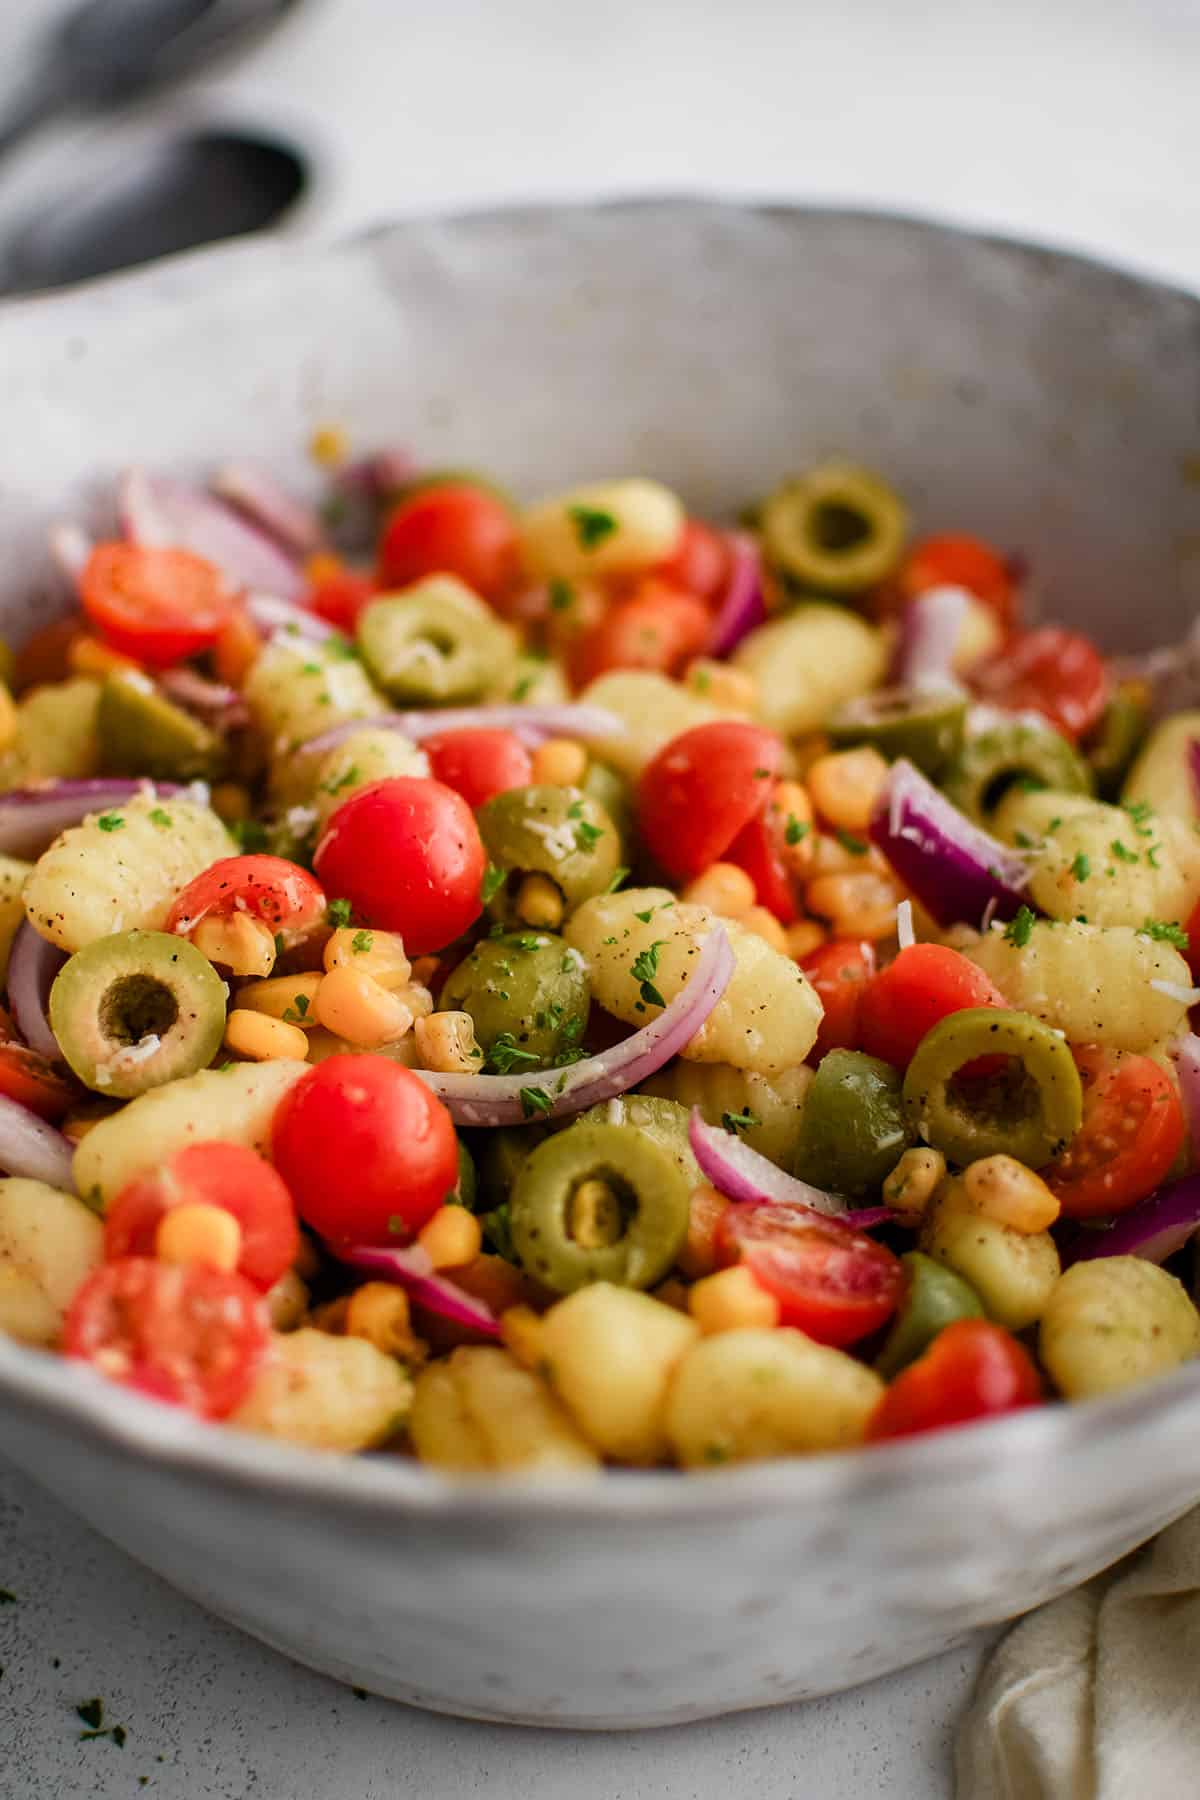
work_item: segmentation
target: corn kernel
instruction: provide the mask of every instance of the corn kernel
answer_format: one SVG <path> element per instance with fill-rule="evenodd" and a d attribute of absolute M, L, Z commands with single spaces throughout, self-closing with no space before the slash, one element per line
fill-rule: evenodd
<path fill-rule="evenodd" d="M 897 898 L 895 888 L 886 877 L 865 870 L 862 874 L 843 874 L 820 876 L 808 883 L 805 892 L 805 904 L 810 911 L 827 920 L 836 936 L 877 942 L 894 932 Z"/>
<path fill-rule="evenodd" d="M 73 639 L 67 650 L 67 661 L 70 671 L 77 674 L 99 676 L 103 677 L 116 672 L 141 669 L 136 660 L 125 655 L 98 639 L 85 634 Z"/>
<path fill-rule="evenodd" d="M 369 974 L 382 986 L 390 991 L 406 987 L 412 979 L 412 966 L 405 952 L 402 939 L 393 933 L 371 929 L 366 930 L 344 927 L 333 930 L 323 950 L 323 967 L 328 973 L 339 967 L 350 967 Z"/>
<path fill-rule="evenodd" d="M 0 752 L 8 751 L 16 742 L 18 734 L 18 716 L 12 695 L 7 685 L 0 683 Z"/>
<path fill-rule="evenodd" d="M 444 1011 L 417 1018 L 414 1025 L 414 1034 L 421 1066 L 428 1070 L 445 1073 L 478 1073 L 483 1064 L 483 1054 L 476 1038 L 472 1015 L 464 1011 Z"/>
<path fill-rule="evenodd" d="M 825 942 L 828 934 L 824 926 L 815 920 L 803 919 L 784 929 L 788 955 L 798 962 L 811 954 Z"/>
<path fill-rule="evenodd" d="M 235 1008 L 227 1017 L 224 1041 L 227 1047 L 243 1057 L 257 1061 L 288 1059 L 302 1061 L 307 1057 L 308 1043 L 305 1033 L 296 1026 L 268 1016 L 264 1013 L 243 1008 Z"/>
<path fill-rule="evenodd" d="M 853 833 L 830 834 L 814 833 L 810 871 L 812 878 L 833 874 L 873 872 L 880 874 L 891 874 L 888 866 L 878 851 L 865 838 Z"/>
<path fill-rule="evenodd" d="M 739 919 L 754 906 L 756 895 L 754 882 L 747 872 L 735 864 L 724 862 L 715 862 L 692 880 L 681 892 L 681 899 L 687 903 L 706 906 L 721 917 Z"/>
<path fill-rule="evenodd" d="M 888 779 L 888 764 L 881 754 L 869 745 L 818 757 L 808 768 L 806 778 L 809 793 L 818 812 L 831 826 L 853 832 L 866 832 L 878 800 Z"/>
<path fill-rule="evenodd" d="M 240 606 L 230 616 L 214 644 L 212 652 L 214 673 L 220 681 L 230 686 L 241 688 L 262 651 L 263 641 L 248 614 Z"/>
<path fill-rule="evenodd" d="M 155 1234 L 155 1253 L 160 1260 L 176 1264 L 197 1263 L 228 1272 L 236 1270 L 242 1251 L 242 1232 L 238 1220 L 226 1208 L 203 1202 L 182 1204 L 167 1211 L 160 1220 Z"/>
<path fill-rule="evenodd" d="M 885 1204 L 901 1215 L 915 1219 L 922 1215 L 946 1174 L 946 1161 L 941 1152 L 924 1146 L 905 1151 L 882 1185 L 882 1197 Z"/>
<path fill-rule="evenodd" d="M 976 1161 L 964 1170 L 951 1203 L 955 1210 L 969 1211 L 1028 1235 L 1045 1231 L 1060 1216 L 1060 1202 L 1040 1176 L 1017 1160 L 1005 1154 L 996 1154 Z"/>
<path fill-rule="evenodd" d="M 368 973 L 344 965 L 335 968 L 321 979 L 314 1006 L 316 1022 L 335 1034 L 362 1048 L 376 1048 L 403 1038 L 413 1024 L 413 1014 L 401 998 L 386 989 Z"/>
<path fill-rule="evenodd" d="M 690 1193 L 688 1230 L 684 1244 L 676 1259 L 678 1266 L 687 1277 L 695 1279 L 711 1274 L 716 1266 L 715 1233 L 720 1217 L 731 1202 L 708 1182 L 702 1182 Z"/>
<path fill-rule="evenodd" d="M 310 553 L 306 558 L 304 564 L 305 580 L 311 588 L 326 582 L 338 579 L 346 573 L 346 565 L 343 559 L 335 553 L 325 550 Z"/>
<path fill-rule="evenodd" d="M 432 1216 L 418 1234 L 416 1242 L 428 1253 L 435 1269 L 460 1267 L 474 1260 L 482 1250 L 482 1232 L 478 1219 L 465 1208 L 457 1205 L 443 1205 Z"/>
<path fill-rule="evenodd" d="M 543 874 L 531 873 L 524 877 L 517 892 L 514 908 L 519 918 L 525 923 L 535 928 L 554 930 L 561 923 L 565 910 L 562 894 L 553 881 Z"/>
<path fill-rule="evenodd" d="M 701 1279 L 690 1289 L 689 1309 L 704 1335 L 746 1328 L 771 1328 L 779 1324 L 780 1303 L 759 1284 L 746 1265 L 738 1264 Z"/>
<path fill-rule="evenodd" d="M 525 1369 L 536 1370 L 543 1359 L 542 1321 L 540 1316 L 527 1305 L 519 1305 L 502 1312 L 499 1323 L 502 1343 Z"/>
<path fill-rule="evenodd" d="M 336 468 L 346 461 L 349 453 L 349 441 L 347 433 L 340 425 L 326 424 L 314 429 L 309 441 L 309 453 L 312 460 L 322 467 Z"/>
<path fill-rule="evenodd" d="M 226 823 L 240 822 L 249 818 L 251 811 L 250 792 L 238 782 L 221 782 L 213 787 L 211 795 L 212 810 Z"/>
<path fill-rule="evenodd" d="M 243 913 L 235 913 L 224 919 L 208 914 L 189 933 L 191 942 L 209 962 L 226 967 L 234 976 L 264 978 L 270 975 L 276 959 L 276 947 L 273 933 L 262 921 Z"/>
<path fill-rule="evenodd" d="M 349 1295 L 342 1326 L 343 1335 L 363 1338 L 385 1354 L 410 1360 L 423 1349 L 412 1330 L 408 1296 L 401 1287 L 382 1282 L 368 1282 Z"/>
<path fill-rule="evenodd" d="M 315 1012 L 315 1002 L 323 977 L 310 972 L 250 982 L 240 989 L 237 995 L 238 1007 L 306 1029 L 314 1027 L 318 1022 Z"/>
<path fill-rule="evenodd" d="M 783 927 L 775 916 L 766 908 L 760 905 L 754 905 L 740 917 L 739 923 L 746 929 L 761 937 L 775 950 L 784 955 L 788 954 L 787 938 Z"/>
<path fill-rule="evenodd" d="M 747 714 L 754 712 L 758 694 L 758 683 L 750 672 L 707 658 L 696 658 L 686 667 L 683 685 L 722 711 Z"/>
<path fill-rule="evenodd" d="M 578 786 L 586 774 L 588 759 L 585 747 L 572 739 L 547 739 L 532 756 L 532 782 L 538 785 Z"/>

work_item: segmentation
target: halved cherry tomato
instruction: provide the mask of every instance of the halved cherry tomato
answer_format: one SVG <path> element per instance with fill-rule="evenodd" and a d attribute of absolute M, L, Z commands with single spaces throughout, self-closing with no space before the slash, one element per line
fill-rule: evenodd
<path fill-rule="evenodd" d="M 960 1319 L 943 1328 L 923 1355 L 895 1378 L 881 1398 L 867 1427 L 866 1438 L 871 1442 L 954 1426 L 1038 1404 L 1043 1398 L 1042 1381 L 1029 1353 L 1010 1333 L 994 1323 L 979 1319 Z"/>
<path fill-rule="evenodd" d="M 241 687 L 263 648 L 264 641 L 243 605 L 236 605 L 212 646 L 211 657 L 213 672 L 218 680 L 237 688 Z"/>
<path fill-rule="evenodd" d="M 1046 627 L 1019 635 L 1006 646 L 971 669 L 970 680 L 980 697 L 1005 710 L 1037 712 L 1072 741 L 1083 736 L 1098 722 L 1108 698 L 1109 678 L 1099 653 L 1085 636 L 1056 627 Z"/>
<path fill-rule="evenodd" d="M 730 562 L 730 551 L 723 534 L 702 520 L 687 518 L 677 547 L 670 557 L 656 567 L 653 572 L 657 577 L 711 604 L 720 598 L 728 579 Z"/>
<path fill-rule="evenodd" d="M 16 653 L 12 685 L 14 692 L 20 693 L 32 687 L 66 679 L 71 673 L 70 653 L 74 644 L 85 632 L 84 622 L 76 611 L 39 628 L 27 639 Z"/>
<path fill-rule="evenodd" d="M 800 965 L 822 1002 L 824 1012 L 810 1061 L 816 1064 L 832 1049 L 859 1049 L 861 1045 L 860 1013 L 863 997 L 875 973 L 875 955 L 871 943 L 849 940 L 831 940 L 802 959 Z"/>
<path fill-rule="evenodd" d="M 655 577 L 644 577 L 626 598 L 616 600 L 596 625 L 573 638 L 568 651 L 570 676 L 577 687 L 583 687 L 602 674 L 616 669 L 641 669 L 673 674 L 706 647 L 711 629 L 711 616 L 702 599 Z"/>
<path fill-rule="evenodd" d="M 237 911 L 258 919 L 287 941 L 299 940 L 325 919 L 326 895 L 317 881 L 304 869 L 287 859 L 265 854 L 248 854 L 220 859 L 199 875 L 176 896 L 164 928 L 169 932 L 189 933 L 205 916 L 228 917 Z"/>
<path fill-rule="evenodd" d="M 18 1043 L 0 1042 L 0 1094 L 29 1109 L 48 1121 L 57 1121 L 65 1115 L 76 1098 L 76 1091 L 47 1058 Z"/>
<path fill-rule="evenodd" d="M 486 601 L 501 599 L 520 577 L 519 538 L 512 512 L 499 499 L 481 487 L 465 482 L 447 482 L 423 488 L 391 513 L 380 540 L 378 578 L 382 590 L 402 588 L 432 573 L 455 574 Z"/>
<path fill-rule="evenodd" d="M 795 1326 L 820 1343 L 841 1347 L 854 1343 L 879 1328 L 898 1307 L 907 1279 L 903 1265 L 891 1251 L 864 1233 L 806 1207 L 780 1203 L 730 1205 L 719 1217 L 714 1236 L 717 1259 L 723 1266 L 744 1261 L 758 1283 L 780 1302 L 782 1325 Z"/>
<path fill-rule="evenodd" d="M 1083 1084 L 1083 1116 L 1081 1125 L 1065 1151 L 1041 1172 L 1068 1217 L 1079 1219 L 1123 1213 L 1150 1194 L 1165 1178 L 1180 1150 L 1185 1132 L 1180 1096 L 1166 1073 L 1148 1056 L 1086 1047 L 1072 1050 Z"/>
<path fill-rule="evenodd" d="M 269 1323 L 260 1294 L 241 1276 L 198 1265 L 173 1265 L 138 1256 L 105 1263 L 77 1291 L 66 1318 L 63 1343 L 65 1354 L 88 1361 L 108 1378 L 211 1419 L 227 1416 L 246 1395 L 269 1342 Z"/>
<path fill-rule="evenodd" d="M 234 610 L 234 598 L 216 567 L 188 551 L 112 542 L 95 546 L 79 580 L 83 608 L 110 645 L 151 667 L 162 669 L 212 646 Z"/>
<path fill-rule="evenodd" d="M 989 608 L 1007 630 L 1016 624 L 1017 593 L 1010 563 L 981 538 L 965 534 L 937 534 L 914 545 L 899 572 L 898 583 L 905 597 L 912 598 L 932 588 L 947 585 L 964 588 Z"/>
<path fill-rule="evenodd" d="M 433 777 L 461 795 L 471 809 L 476 810 L 498 793 L 532 783 L 532 763 L 529 753 L 513 733 L 505 729 L 456 729 L 425 738 L 422 747 L 428 756 Z"/>
<path fill-rule="evenodd" d="M 799 915 L 795 889 L 782 855 L 784 822 L 775 808 L 767 806 L 745 825 L 722 855 L 722 860 L 736 864 L 749 874 L 755 885 L 756 903 L 768 909 L 784 926 L 793 923 Z"/>
<path fill-rule="evenodd" d="M 729 720 L 697 726 L 673 739 L 649 762 L 641 778 L 638 797 L 639 823 L 645 843 L 666 872 L 683 881 L 693 878 L 722 856 L 741 830 L 765 807 L 783 759 L 783 744 L 776 734 L 748 722 Z"/>
<path fill-rule="evenodd" d="M 356 912 L 368 923 L 401 935 L 410 954 L 418 955 L 441 950 L 464 932 L 482 912 L 481 888 L 488 861 L 472 811 L 461 795 L 439 781 L 417 777 L 393 777 L 372 784 L 351 795 L 332 815 L 317 846 L 314 865 L 328 892 L 348 898 Z"/>
<path fill-rule="evenodd" d="M 967 1008 L 1007 1006 L 1005 998 L 985 974 L 960 953 L 946 946 L 922 943 L 908 946 L 868 985 L 862 997 L 859 1018 L 861 1049 L 904 1070 L 927 1032 L 945 1016 Z"/>
<path fill-rule="evenodd" d="M 264 1293 L 291 1267 L 299 1251 L 300 1239 L 293 1202 L 281 1177 L 265 1159 L 247 1147 L 220 1141 L 194 1142 L 127 1184 L 118 1194 L 105 1214 L 105 1257 L 110 1261 L 130 1256 L 154 1257 L 157 1229 L 165 1213 L 183 1204 L 205 1204 L 222 1208 L 237 1218 L 243 1236 L 237 1271 Z"/>
<path fill-rule="evenodd" d="M 314 613 L 345 633 L 353 634 L 360 613 L 379 591 L 373 576 L 348 569 L 330 571 L 311 583 L 307 596 L 307 604 Z"/>
<path fill-rule="evenodd" d="M 273 1117 L 273 1157 L 304 1221 L 332 1244 L 402 1244 L 413 1236 L 453 1190 L 458 1180 L 458 1146 L 448 1109 L 415 1074 L 388 1059 L 366 1054 L 330 1056 L 290 1088 Z"/>

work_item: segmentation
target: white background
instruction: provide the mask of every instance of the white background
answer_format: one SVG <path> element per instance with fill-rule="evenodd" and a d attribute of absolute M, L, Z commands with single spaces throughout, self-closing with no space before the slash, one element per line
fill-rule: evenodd
<path fill-rule="evenodd" d="M 174 119 L 213 119 L 291 134 L 314 152 L 317 184 L 289 230 L 331 235 L 401 213 L 531 198 L 674 190 L 793 197 L 899 207 L 1073 245 L 1200 288 L 1200 0 L 830 0 L 820 7 L 775 0 L 586 0 L 316 0 L 249 61 L 117 127 L 70 123 L 0 172 L 0 224 L 63 183 L 75 189 Z M 0 1469 L 0 1585 L 19 1597 L 0 1609 L 0 1800 L 78 1800 L 146 1793 L 162 1800 L 367 1800 L 483 1794 L 532 1800 L 707 1800 L 746 1793 L 762 1800 L 941 1800 L 949 1794 L 948 1734 L 977 1666 L 980 1646 L 831 1702 L 662 1733 L 610 1738 L 500 1730 L 437 1719 L 349 1695 L 211 1622 Z M 53 18 L 58 0 L 0 0 L 0 81 L 17 80 L 30 29 Z M 98 1693 L 130 1734 L 126 1748 L 78 1742 L 73 1705 Z"/>

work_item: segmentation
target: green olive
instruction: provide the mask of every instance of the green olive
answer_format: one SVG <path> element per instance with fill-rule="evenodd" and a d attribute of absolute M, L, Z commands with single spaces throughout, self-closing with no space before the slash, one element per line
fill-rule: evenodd
<path fill-rule="evenodd" d="M 580 784 L 584 793 L 597 802 L 608 814 L 615 824 L 621 843 L 626 844 L 632 840 L 635 820 L 635 808 L 634 797 L 629 783 L 619 772 L 592 758 Z"/>
<path fill-rule="evenodd" d="M 983 1305 L 973 1289 L 961 1277 L 920 1251 L 910 1251 L 900 1258 L 910 1276 L 907 1295 L 875 1362 L 876 1371 L 889 1381 L 923 1354 L 941 1330 L 960 1319 L 985 1317 Z"/>
<path fill-rule="evenodd" d="M 889 1064 L 860 1052 L 839 1049 L 828 1052 L 819 1064 L 806 1099 L 795 1171 L 799 1178 L 820 1187 L 859 1198 L 876 1192 L 910 1140 L 902 1107 L 900 1074 Z"/>
<path fill-rule="evenodd" d="M 558 936 L 545 932 L 511 932 L 481 940 L 454 969 L 442 989 L 441 1009 L 468 1012 L 474 1021 L 476 1039 L 486 1056 L 481 1071 L 502 1074 L 557 1066 L 577 1055 L 589 1013 L 589 986 L 581 958 Z"/>
<path fill-rule="evenodd" d="M 510 632 L 463 584 L 448 576 L 433 576 L 400 595 L 375 600 L 360 613 L 357 626 L 358 643 L 371 674 L 395 701 L 407 704 L 436 705 L 478 700 L 500 669 L 513 661 L 514 647 Z"/>
<path fill-rule="evenodd" d="M 490 1208 L 502 1207 L 509 1199 L 518 1174 L 532 1151 L 552 1133 L 549 1125 L 532 1123 L 524 1126 L 493 1129 L 479 1132 L 475 1141 L 481 1202 Z"/>
<path fill-rule="evenodd" d="M 1087 794 L 1093 792 L 1092 772 L 1070 743 L 1049 725 L 1013 719 L 968 735 L 958 756 L 943 775 L 942 784 L 947 796 L 972 819 L 987 825 L 1000 802 L 1014 785 L 1024 784 L 1066 792 Z"/>
<path fill-rule="evenodd" d="M 835 747 L 842 748 L 865 744 L 876 749 L 889 760 L 906 758 L 935 780 L 961 752 L 966 714 L 966 699 L 953 691 L 937 692 L 896 686 L 860 696 L 840 704 L 827 721 L 826 730 Z"/>
<path fill-rule="evenodd" d="M 1146 685 L 1135 681 L 1127 681 L 1120 684 L 1113 693 L 1089 742 L 1087 756 L 1099 791 L 1105 798 L 1114 799 L 1148 732 L 1149 720 Z"/>
<path fill-rule="evenodd" d="M 829 462 L 783 484 L 762 504 L 761 527 L 766 558 L 785 578 L 803 588 L 831 594 L 854 594 L 872 586 L 890 574 L 901 558 L 907 529 L 907 511 L 890 487 L 869 471 L 848 463 Z"/>
<path fill-rule="evenodd" d="M 559 889 L 568 914 L 589 898 L 607 891 L 619 866 L 621 849 L 617 828 L 605 808 L 581 789 L 547 785 L 513 789 L 497 794 L 478 811 L 477 822 L 490 863 L 507 877 L 487 902 L 493 916 L 509 925 L 521 922 L 518 907 L 522 880 L 529 874 L 543 874 Z"/>
<path fill-rule="evenodd" d="M 516 1179 L 509 1206 L 513 1241 L 525 1271 L 563 1295 L 595 1281 L 642 1289 L 655 1285 L 671 1268 L 686 1237 L 689 1215 L 689 1184 L 672 1155 L 634 1126 L 584 1122 L 549 1138 L 528 1156 Z"/>
<path fill-rule="evenodd" d="M 690 1108 L 673 1100 L 637 1093 L 628 1093 L 615 1099 L 601 1103 L 578 1116 L 578 1122 L 625 1125 L 636 1129 L 671 1155 L 688 1182 L 689 1190 L 700 1184 L 704 1179 L 691 1148 L 689 1133 Z"/>
<path fill-rule="evenodd" d="M 903 1083 L 904 1109 L 912 1131 L 961 1167 L 981 1158 L 1004 1152 L 1036 1170 L 1063 1151 L 1082 1121 L 1082 1090 L 1079 1072 L 1065 1039 L 1031 1014 L 999 1008 L 969 1008 L 947 1015 L 926 1034 L 909 1064 Z M 961 1078 L 963 1066 L 987 1055 L 999 1055 L 1015 1062 L 998 1075 Z"/>
<path fill-rule="evenodd" d="M 453 1201 L 471 1211 L 475 1211 L 477 1199 L 477 1176 L 473 1158 L 460 1137 L 458 1141 L 458 1177 L 451 1195 Z"/>
<path fill-rule="evenodd" d="M 172 780 L 211 778 L 222 773 L 226 762 L 225 747 L 216 733 L 162 695 L 139 670 L 110 674 L 102 687 L 97 712 L 97 724 L 103 765 L 106 770 Z"/>

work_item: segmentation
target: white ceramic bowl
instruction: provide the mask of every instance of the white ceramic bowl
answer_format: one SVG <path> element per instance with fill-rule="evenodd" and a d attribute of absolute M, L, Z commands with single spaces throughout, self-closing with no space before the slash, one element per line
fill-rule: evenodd
<path fill-rule="evenodd" d="M 914 502 L 921 527 L 970 527 L 1026 552 L 1053 609 L 1127 645 L 1176 632 L 1196 610 L 1200 493 L 1187 479 L 1200 387 L 1200 303 L 1080 260 L 892 218 L 667 202 L 606 208 L 535 210 L 400 227 L 338 250 L 240 246 L 77 294 L 10 308 L 0 321 L 0 612 L 11 630 L 58 602 L 43 550 L 45 524 L 73 508 L 87 510 L 128 460 L 184 469 L 243 454 L 294 468 L 315 422 L 344 419 L 360 439 L 411 442 L 428 462 L 492 467 L 525 492 L 575 477 L 640 469 L 676 484 L 700 511 L 727 513 L 792 467 L 834 450 L 880 466 Z M 940 1650 L 971 1628 L 1015 1614 L 1062 1591 L 1133 1547 L 1200 1498 L 1200 1366 L 1104 1403 L 1041 1410 L 911 1443 L 701 1476 L 615 1475 L 573 1489 L 449 1482 L 400 1460 L 319 1457 L 222 1431 L 113 1388 L 80 1368 L 0 1342 L 0 1444 L 11 1458 L 99 1530 L 202 1604 L 294 1657 L 345 1681 L 429 1708 L 501 1720 L 610 1728 L 670 1723 L 837 1690 Z"/>

